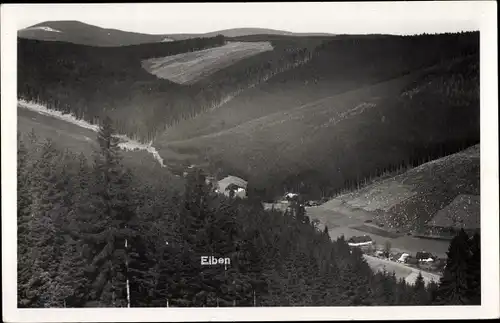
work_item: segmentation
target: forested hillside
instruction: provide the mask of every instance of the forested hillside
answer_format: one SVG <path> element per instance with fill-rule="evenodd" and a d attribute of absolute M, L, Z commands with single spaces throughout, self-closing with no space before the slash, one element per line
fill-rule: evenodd
<path fill-rule="evenodd" d="M 277 37 L 263 35 L 234 38 L 235 41 L 271 41 L 275 47 L 281 47 L 292 55 L 297 55 L 295 48 L 305 46 L 311 54 L 306 64 L 301 64 L 276 75 L 254 87 L 243 92 L 234 99 L 216 110 L 210 111 L 189 120 L 185 120 L 172 129 L 168 129 L 164 135 L 165 140 L 181 140 L 220 131 L 272 113 L 289 110 L 325 98 L 370 86 L 384 81 L 395 80 L 410 73 L 441 64 L 448 64 L 454 58 L 462 58 L 472 55 L 476 60 L 479 50 L 479 33 L 462 33 L 456 34 L 422 35 L 413 36 L 361 35 L 328 37 Z M 263 66 L 274 63 L 280 59 L 276 51 L 264 53 L 239 62 L 219 72 L 225 78 L 230 79 L 232 84 L 240 84 L 241 78 L 249 77 L 239 72 L 240 66 L 246 65 L 259 73 Z"/>
<path fill-rule="evenodd" d="M 228 199 L 215 194 L 200 170 L 195 169 L 188 175 L 184 192 L 174 191 L 159 173 L 153 177 L 144 177 L 123 166 L 110 119 L 104 119 L 98 137 L 99 147 L 92 159 L 60 149 L 51 141 L 39 142 L 36 135 L 20 136 L 18 153 L 18 307 L 86 307 L 247 306 L 308 306 L 474 304 L 480 302 L 480 281 L 479 236 L 470 238 L 463 232 L 451 242 L 446 271 L 440 284 L 425 286 L 421 275 L 413 286 L 397 280 L 391 273 L 373 273 L 357 248 L 351 250 L 343 238 L 332 242 L 327 233 L 318 231 L 305 214 L 303 208 L 296 206 L 293 213 L 268 212 L 263 210 L 259 200 Z M 227 266 L 200 266 L 200 256 L 230 257 L 232 263 Z"/>
<path fill-rule="evenodd" d="M 152 142 L 168 165 L 174 166 L 202 162 L 210 163 L 209 171 L 236 175 L 249 180 L 253 191 L 268 198 L 293 190 L 315 197 L 335 195 L 341 190 L 355 188 L 369 178 L 455 152 L 479 142 L 479 32 L 453 34 L 406 36 L 369 35 L 365 36 L 308 36 L 254 35 L 230 38 L 198 38 L 172 42 L 108 48 L 101 48 L 57 42 L 46 42 L 18 39 L 18 97 L 45 103 L 50 108 L 71 113 L 92 123 L 98 123 L 106 114 L 113 118 L 117 131 L 144 142 Z M 141 65 L 144 60 L 224 45 L 227 41 L 256 42 L 269 41 L 274 49 L 238 61 L 190 85 L 180 85 L 150 74 Z"/>
<path fill-rule="evenodd" d="M 279 41 L 273 42 L 274 50 L 270 53 L 263 53 L 235 63 L 234 71 L 214 74 L 206 81 L 198 84 L 182 86 L 157 77 L 147 72 L 142 66 L 142 61 L 151 58 L 171 55 L 223 45 L 228 40 L 221 36 L 209 38 L 196 38 L 166 43 L 159 43 L 117 47 L 92 47 L 59 42 L 47 42 L 23 39 L 18 39 L 18 96 L 23 99 L 37 101 L 53 109 L 72 113 L 77 117 L 93 123 L 105 114 L 111 115 L 115 121 L 117 130 L 135 139 L 148 142 L 153 139 L 168 126 L 184 119 L 188 119 L 208 109 L 217 107 L 228 98 L 269 76 L 303 62 L 310 54 L 311 48 L 321 42 L 304 39 L 291 43 Z"/>
<path fill-rule="evenodd" d="M 169 130 L 155 141 L 155 146 L 161 153 L 171 150 L 182 153 L 198 154 L 211 162 L 214 168 L 248 179 L 253 187 L 269 199 L 291 190 L 308 195 L 312 198 L 334 195 L 345 189 L 354 189 L 367 180 L 398 169 L 420 165 L 424 162 L 456 152 L 479 142 L 479 58 L 477 53 L 448 60 L 400 77 L 305 103 L 306 93 L 311 96 L 315 91 L 303 92 L 302 104 L 293 105 L 294 99 L 305 85 L 283 90 L 275 88 L 267 89 L 275 79 L 254 91 L 254 99 L 247 98 L 244 93 L 220 109 L 195 118 L 181 126 Z M 265 115 L 267 107 L 275 112 Z"/>

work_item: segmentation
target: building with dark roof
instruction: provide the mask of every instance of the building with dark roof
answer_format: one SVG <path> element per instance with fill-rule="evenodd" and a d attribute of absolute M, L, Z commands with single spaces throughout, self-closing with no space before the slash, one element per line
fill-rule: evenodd
<path fill-rule="evenodd" d="M 227 196 L 231 196 L 243 198 L 247 198 L 246 197 L 247 182 L 239 177 L 233 176 L 228 176 L 217 182 L 217 188 L 218 192 L 223 194 Z"/>

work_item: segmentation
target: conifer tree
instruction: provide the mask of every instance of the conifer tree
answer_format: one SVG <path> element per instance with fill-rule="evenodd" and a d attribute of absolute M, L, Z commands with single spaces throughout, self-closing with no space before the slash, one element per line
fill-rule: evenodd
<path fill-rule="evenodd" d="M 23 141 L 20 141 L 18 148 L 17 169 L 18 173 L 17 178 L 17 190 L 18 194 L 17 219 L 18 255 L 17 271 L 18 275 L 18 306 L 23 307 L 29 304 L 29 300 L 25 294 L 26 286 L 32 274 L 32 264 L 30 255 L 30 251 L 33 245 L 30 236 L 32 219 L 31 214 L 30 178 L 30 171 L 28 163 L 28 152 Z"/>
<path fill-rule="evenodd" d="M 481 305 L 481 264 L 480 235 L 476 232 L 470 240 L 469 239 L 471 253 L 468 260 L 467 269 L 467 290 L 468 288 L 467 297 L 471 305 Z"/>
<path fill-rule="evenodd" d="M 459 305 L 468 304 L 468 299 L 467 295 L 468 291 L 467 280 L 467 271 L 470 253 L 467 233 L 462 229 L 458 233 L 450 243 L 449 249 L 447 253 L 447 263 L 443 275 L 440 280 L 439 288 L 437 294 L 437 303 L 444 305 Z"/>
<path fill-rule="evenodd" d="M 127 306 L 127 279 L 130 279 L 126 266 L 128 259 L 126 245 L 133 235 L 130 225 L 134 218 L 134 210 L 129 194 L 130 190 L 131 176 L 130 172 L 126 171 L 121 163 L 117 138 L 113 136 L 113 129 L 111 121 L 107 116 L 104 121 L 98 133 L 98 139 L 100 150 L 95 155 L 92 173 L 94 180 L 90 189 L 89 200 L 89 205 L 81 211 L 91 222 L 82 233 L 82 238 L 89 247 L 87 255 L 91 273 L 92 291 L 91 299 L 101 306 L 115 306 L 122 307 Z"/>
<path fill-rule="evenodd" d="M 411 303 L 415 305 L 427 305 L 429 301 L 428 296 L 428 295 L 423 277 L 421 273 L 422 272 L 419 272 L 414 285 L 412 289 L 413 289 L 412 297 L 412 301 Z"/>
<path fill-rule="evenodd" d="M 31 193 L 33 197 L 31 231 L 33 242 L 31 246 L 30 255 L 32 263 L 32 276 L 26 288 L 27 297 L 41 307 L 49 307 L 61 304 L 61 300 L 54 294 L 55 280 L 61 258 L 61 253 L 63 249 L 64 239 L 62 234 L 64 218 L 68 212 L 68 208 L 66 196 L 67 192 L 64 187 L 64 178 L 58 171 L 61 154 L 55 147 L 52 141 L 48 140 L 43 145 L 40 158 L 36 163 L 34 170 L 34 179 Z"/>

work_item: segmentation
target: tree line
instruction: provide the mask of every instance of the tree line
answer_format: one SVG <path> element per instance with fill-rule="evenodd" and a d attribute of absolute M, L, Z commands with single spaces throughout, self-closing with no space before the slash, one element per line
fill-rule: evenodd
<path fill-rule="evenodd" d="M 480 283 L 479 238 L 468 239 L 462 232 L 451 242 L 446 271 L 440 284 L 424 285 L 421 275 L 413 286 L 387 272 L 374 273 L 367 264 L 360 249 L 351 249 L 343 236 L 332 242 L 327 229 L 319 230 L 298 203 L 290 213 L 264 211 L 260 200 L 244 200 L 228 198 L 216 194 L 201 170 L 195 169 L 187 175 L 184 190 L 176 192 L 164 181 L 138 177 L 136 170 L 126 168 L 122 163 L 111 120 L 107 117 L 103 122 L 98 136 L 99 148 L 91 158 L 59 149 L 53 141 L 40 141 L 33 132 L 19 137 L 18 158 L 18 307 L 174 307 L 197 306 L 312 306 L 470 304 L 479 300 Z M 231 258 L 230 266 L 202 266 L 200 256 L 213 256 Z"/>

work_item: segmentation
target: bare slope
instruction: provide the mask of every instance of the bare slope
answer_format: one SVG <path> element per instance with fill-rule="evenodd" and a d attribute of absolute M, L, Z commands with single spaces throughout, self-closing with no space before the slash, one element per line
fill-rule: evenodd
<path fill-rule="evenodd" d="M 143 61 L 142 65 L 147 71 L 156 76 L 163 79 L 167 79 L 178 84 L 192 84 L 205 77 L 233 64 L 238 61 L 265 51 L 273 50 L 272 45 L 268 42 L 230 42 L 222 46 L 198 51 L 168 56 L 151 58 Z"/>
<path fill-rule="evenodd" d="M 393 228 L 415 230 L 420 228 L 426 223 L 440 210 L 446 207 L 455 199 L 463 194 L 479 195 L 479 180 L 480 176 L 479 169 L 480 161 L 478 144 L 463 151 L 426 163 L 394 177 L 377 182 L 359 190 L 339 196 L 320 207 L 334 211 L 341 211 L 347 209 L 360 209 L 373 214 L 375 221 L 385 225 L 389 229 Z M 438 224 L 442 222 L 438 221 L 441 217 L 436 218 Z"/>
<path fill-rule="evenodd" d="M 447 206 L 436 213 L 432 220 L 427 223 L 428 226 L 446 228 L 451 227 L 455 229 L 462 229 L 471 230 L 480 229 L 480 196 L 476 195 L 459 195 Z"/>

